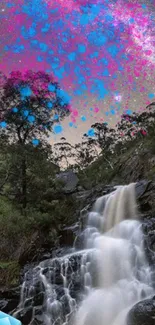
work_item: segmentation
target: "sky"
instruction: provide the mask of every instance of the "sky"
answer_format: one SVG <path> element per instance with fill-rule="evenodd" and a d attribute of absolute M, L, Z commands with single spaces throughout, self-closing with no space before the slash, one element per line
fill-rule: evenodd
<path fill-rule="evenodd" d="M 24 72 L 28 69 L 36 70 L 43 70 L 54 75 L 55 79 L 60 83 L 61 88 L 65 90 L 70 98 L 72 112 L 62 123 L 61 133 L 51 135 L 51 143 L 58 141 L 61 136 L 65 136 L 72 143 L 79 142 L 83 133 L 91 134 L 91 125 L 97 122 L 107 122 L 110 126 L 114 126 L 124 112 L 130 114 L 134 111 L 142 111 L 150 103 L 155 100 L 155 0 L 144 1 L 136 0 L 130 1 L 124 0 L 56 0 L 20 0 L 6 1 L 1 0 L 0 5 L 0 70 L 7 75 L 15 69 Z"/>

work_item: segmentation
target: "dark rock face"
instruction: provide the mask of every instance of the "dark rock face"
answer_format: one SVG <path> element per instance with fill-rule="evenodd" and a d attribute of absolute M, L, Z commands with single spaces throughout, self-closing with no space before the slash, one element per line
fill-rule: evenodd
<path fill-rule="evenodd" d="M 47 314 L 53 323 L 57 315 L 53 314 L 57 311 L 53 307 L 49 307 L 51 308 L 50 315 L 48 315 L 47 306 L 47 300 L 50 304 L 50 306 L 55 302 L 55 308 L 59 307 L 61 311 L 61 323 L 65 321 L 65 317 L 71 313 L 70 306 L 75 305 L 78 301 L 83 288 L 83 280 L 80 274 L 81 260 L 84 254 L 80 253 L 72 253 L 63 257 L 53 259 L 42 262 L 36 267 L 28 271 L 25 275 L 22 299 L 19 306 L 14 314 L 15 317 L 21 321 L 23 325 L 34 324 L 44 324 Z M 67 288 L 68 288 L 67 293 L 64 284 L 64 279 L 65 279 Z"/>
<path fill-rule="evenodd" d="M 77 223 L 73 225 L 72 226 L 63 228 L 60 232 L 60 236 L 59 243 L 62 248 L 62 246 L 67 247 L 72 247 L 75 239 L 79 232 L 80 228 L 80 227 L 79 223 Z"/>
<path fill-rule="evenodd" d="M 31 321 L 31 325 L 39 325 L 44 323 L 44 321 L 42 311 L 42 306 L 38 306 L 40 307 L 36 307 L 35 310 L 35 315 L 32 322 Z"/>
<path fill-rule="evenodd" d="M 16 288 L 8 290 L 0 290 L 0 310 L 6 313 L 10 313 L 12 311 L 16 308 L 17 308 L 19 302 L 20 292 L 20 287 L 19 287 L 17 288 Z"/>
<path fill-rule="evenodd" d="M 77 176 L 72 170 L 68 170 L 67 172 L 63 172 L 57 175 L 57 178 L 60 180 L 64 183 L 63 192 L 67 194 L 75 192 L 77 188 L 79 181 L 78 177 Z"/>
<path fill-rule="evenodd" d="M 139 204 L 140 212 L 141 210 L 142 214 L 148 213 L 154 217 L 155 217 L 155 183 L 150 181 L 140 181 L 142 182 L 138 182 L 136 187 L 137 193 L 137 200 Z"/>
<path fill-rule="evenodd" d="M 148 299 L 140 302 L 135 305 L 130 311 L 128 314 L 127 319 L 127 325 L 154 325 L 155 323 L 155 297 L 151 298 L 153 299 Z"/>
<path fill-rule="evenodd" d="M 24 309 L 21 310 L 18 315 L 18 319 L 20 319 L 21 323 L 25 325 L 29 325 L 31 321 L 33 312 L 33 308 L 31 306 L 29 307 L 28 307 Z"/>
<path fill-rule="evenodd" d="M 149 181 L 141 181 L 136 184 L 136 193 L 138 205 L 138 208 L 140 212 L 140 216 L 139 216 L 142 222 L 142 226 L 144 235 L 144 239 L 145 245 L 146 255 L 150 264 L 153 268 L 154 273 L 153 278 L 154 276 L 154 284 L 155 282 L 155 273 L 154 269 L 155 261 L 155 185 L 153 182 Z"/>
<path fill-rule="evenodd" d="M 17 308 L 19 300 L 19 296 L 18 299 L 18 300 L 11 299 L 9 300 L 4 300 L 6 299 L 0 300 L 0 310 L 4 312 L 5 313 L 9 313 L 16 308 Z"/>
<path fill-rule="evenodd" d="M 151 183 L 151 181 L 142 180 L 142 181 L 137 182 L 135 187 L 136 191 L 136 196 L 138 200 L 144 195 L 148 188 Z"/>

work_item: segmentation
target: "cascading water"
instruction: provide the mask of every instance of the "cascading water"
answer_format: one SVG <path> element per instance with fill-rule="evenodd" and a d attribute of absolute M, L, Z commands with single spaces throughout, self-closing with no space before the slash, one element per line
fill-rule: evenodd
<path fill-rule="evenodd" d="M 136 220 L 137 214 L 135 195 L 135 183 L 128 186 L 119 186 L 116 191 L 104 197 L 98 199 L 95 205 L 96 212 L 89 213 L 88 226 L 85 233 L 87 237 L 86 242 L 87 248 L 95 248 L 92 257 L 96 262 L 97 272 L 96 287 L 91 290 L 80 306 L 75 317 L 75 325 L 126 325 L 126 316 L 128 312 L 135 303 L 154 294 L 151 281 L 151 272 L 145 258 L 143 247 L 143 236 L 140 222 Z"/>
<path fill-rule="evenodd" d="M 95 204 L 94 211 L 89 214 L 88 219 L 88 223 L 83 233 L 85 240 L 85 248 L 81 251 L 76 251 L 76 249 L 71 253 L 63 257 L 41 262 L 39 266 L 33 270 L 33 282 L 30 286 L 26 277 L 21 292 L 21 301 L 18 310 L 15 315 L 17 318 L 21 310 L 34 303 L 35 297 L 41 290 L 44 295 L 40 311 L 43 316 L 43 323 L 49 325 L 73 325 L 126 325 L 126 317 L 128 312 L 135 303 L 154 294 L 151 279 L 151 271 L 145 257 L 143 246 L 143 236 L 141 228 L 141 223 L 137 219 L 137 212 L 135 196 L 135 183 L 130 185 L 117 187 L 113 192 L 98 199 Z M 33 324 L 35 317 L 36 307 L 33 307 L 33 312 L 31 324 Z M 39 281 L 39 286 L 35 286 Z"/>

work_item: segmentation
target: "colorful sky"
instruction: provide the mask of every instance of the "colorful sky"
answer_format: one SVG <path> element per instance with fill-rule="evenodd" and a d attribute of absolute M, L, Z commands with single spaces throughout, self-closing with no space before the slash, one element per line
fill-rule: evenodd
<path fill-rule="evenodd" d="M 28 69 L 36 70 L 44 70 L 53 74 L 63 88 L 69 95 L 71 99 L 72 114 L 62 123 L 63 133 L 51 137 L 52 142 L 56 140 L 61 136 L 66 136 L 69 141 L 77 142 L 84 132 L 89 132 L 91 124 L 97 121 L 105 121 L 113 125 L 117 122 L 123 111 L 130 112 L 144 109 L 147 104 L 154 100 L 155 94 L 155 9 L 155 1 L 123 0 L 115 0 L 111 1 L 101 0 L 21 0 L 5 1 L 0 2 L 0 70 L 7 74 L 13 70 L 19 70 L 23 72 Z"/>

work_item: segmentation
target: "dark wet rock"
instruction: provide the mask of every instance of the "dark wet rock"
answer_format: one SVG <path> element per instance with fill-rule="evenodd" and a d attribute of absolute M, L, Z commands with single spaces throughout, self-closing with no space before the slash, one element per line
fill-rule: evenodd
<path fill-rule="evenodd" d="M 72 247 L 75 239 L 79 231 L 80 226 L 79 223 L 77 223 L 69 227 L 64 227 L 60 232 L 60 238 L 59 240 L 60 246 L 71 247 Z"/>
<path fill-rule="evenodd" d="M 140 211 L 144 214 L 148 213 L 154 217 L 155 215 L 155 183 L 150 181 L 148 181 L 148 182 L 144 180 L 145 181 L 138 182 L 136 186 L 137 198 L 137 199 L 139 206 Z"/>
<path fill-rule="evenodd" d="M 145 250 L 146 256 L 148 260 L 154 271 L 153 275 L 154 279 L 154 283 L 155 281 L 155 268 L 154 270 L 155 262 L 155 218 L 153 218 L 148 215 L 145 218 L 143 215 L 143 222 L 142 227 L 144 235 L 144 240 Z"/>
<path fill-rule="evenodd" d="M 33 322 L 32 320 L 31 325 L 42 325 L 44 323 L 44 319 L 43 314 L 42 306 L 37 306 L 39 307 L 35 308 L 35 314 L 34 312 Z"/>
<path fill-rule="evenodd" d="M 4 289 L 0 290 L 0 300 L 1 298 L 8 299 L 18 299 L 20 292 L 20 287 L 15 287 L 17 288 L 12 288 L 4 290 L 6 289 Z"/>
<path fill-rule="evenodd" d="M 92 209 L 95 202 L 97 198 L 106 194 L 108 194 L 114 191 L 115 189 L 114 185 L 109 185 L 101 184 L 96 186 L 90 190 L 86 190 L 79 192 L 77 192 L 72 195 L 74 199 L 78 202 L 78 206 L 79 208 L 77 211 L 77 215 L 80 216 L 81 221 L 82 219 L 82 224 L 85 225 L 86 220 L 85 218 L 89 211 Z"/>
<path fill-rule="evenodd" d="M 33 303 L 34 307 L 35 306 L 43 305 L 44 299 L 44 292 L 42 292 L 38 293 L 38 294 L 34 296 Z"/>
<path fill-rule="evenodd" d="M 138 182 L 137 182 L 135 187 L 136 191 L 136 195 L 137 199 L 139 199 L 144 195 L 147 190 L 149 185 L 151 182 L 152 181 L 143 180 Z"/>
<path fill-rule="evenodd" d="M 70 312 L 70 307 L 68 297 L 65 295 L 63 295 L 60 299 L 60 301 L 63 307 L 63 311 L 65 311 L 65 314 L 69 314 Z"/>
<path fill-rule="evenodd" d="M 0 310 L 4 312 L 5 313 L 9 313 L 15 309 L 17 308 L 19 302 L 19 298 L 18 296 L 18 300 L 13 299 L 11 300 L 12 299 L 6 300 L 0 300 Z"/>
<path fill-rule="evenodd" d="M 20 295 L 20 287 L 17 288 L 5 290 L 0 290 L 0 310 L 6 313 L 9 313 L 15 309 L 16 309 L 19 303 Z"/>
<path fill-rule="evenodd" d="M 127 318 L 127 325 L 154 325 L 155 323 L 155 297 L 151 298 L 153 299 L 147 299 L 136 304 L 129 312 Z"/>
<path fill-rule="evenodd" d="M 24 304 L 24 308 L 32 307 L 33 305 L 33 298 L 32 297 L 28 299 L 27 299 Z"/>
<path fill-rule="evenodd" d="M 76 193 L 75 193 L 73 197 L 78 201 L 82 201 L 82 202 L 89 198 L 92 194 L 92 190 L 82 190 L 84 191 L 80 191 Z"/>
<path fill-rule="evenodd" d="M 84 233 L 79 233 L 76 237 L 74 243 L 74 245 L 75 249 L 80 250 L 84 248 L 85 242 L 85 238 Z"/>
<path fill-rule="evenodd" d="M 5 312 L 6 309 L 8 304 L 8 301 L 4 300 L 0 300 L 0 310 Z"/>
<path fill-rule="evenodd" d="M 22 324 L 27 325 L 29 325 L 31 321 L 33 313 L 33 308 L 31 307 L 27 307 L 29 308 L 25 308 L 21 310 L 16 314 L 16 318 L 20 320 Z"/>
<path fill-rule="evenodd" d="M 60 247 L 58 248 L 54 250 L 53 249 L 53 254 L 52 258 L 57 258 L 62 257 L 73 252 L 71 251 L 73 250 L 72 247 Z"/>
<path fill-rule="evenodd" d="M 78 299 L 79 295 L 80 297 L 81 292 L 83 289 L 83 284 L 81 280 L 81 278 L 79 272 L 76 272 L 76 274 L 73 274 L 71 283 L 70 288 L 70 295 L 71 295 L 73 299 Z"/>
<path fill-rule="evenodd" d="M 45 279 L 46 277 L 47 282 L 52 284 L 52 290 L 55 290 L 58 300 L 62 302 L 66 306 L 65 310 L 68 310 L 69 307 L 67 298 L 65 295 L 65 291 L 63 287 L 63 278 L 62 273 L 65 275 L 67 283 L 70 283 L 70 294 L 73 299 L 78 296 L 81 290 L 82 284 L 80 278 L 80 272 L 81 260 L 83 255 L 79 252 L 68 256 L 47 260 L 43 262 L 38 266 L 33 269 L 28 270 L 25 276 L 24 283 L 25 283 L 24 292 L 23 292 L 25 296 L 24 303 L 22 306 L 23 309 L 18 311 L 18 307 L 16 310 L 17 314 L 17 318 L 21 320 L 24 325 L 27 325 L 28 321 L 32 317 L 31 312 L 40 306 L 44 306 L 45 298 L 45 289 L 43 284 L 41 280 L 42 275 Z M 32 324 L 34 324 L 38 321 L 34 316 Z M 39 319 L 41 319 L 41 312 L 39 309 Z"/>

